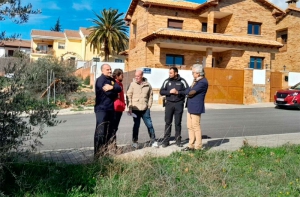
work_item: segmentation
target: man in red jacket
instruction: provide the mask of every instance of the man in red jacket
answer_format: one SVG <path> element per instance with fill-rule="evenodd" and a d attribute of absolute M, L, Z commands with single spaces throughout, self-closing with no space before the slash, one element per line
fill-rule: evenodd
<path fill-rule="evenodd" d="M 121 92 L 118 93 L 118 97 L 117 98 L 114 102 L 114 111 L 115 111 L 113 127 L 114 127 L 114 132 L 111 141 L 112 145 L 116 148 L 117 147 L 116 142 L 116 133 L 118 129 L 118 126 L 124 110 L 125 110 L 125 103 L 123 85 L 122 83 L 123 79 L 123 73 L 122 69 L 115 69 L 112 75 L 116 82 L 121 88 Z"/>

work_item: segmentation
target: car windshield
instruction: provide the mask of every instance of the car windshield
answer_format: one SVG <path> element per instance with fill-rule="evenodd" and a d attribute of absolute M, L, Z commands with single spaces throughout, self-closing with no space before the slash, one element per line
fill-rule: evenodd
<path fill-rule="evenodd" d="M 296 84 L 296 85 L 292 87 L 292 89 L 299 90 L 300 90 L 300 83 Z"/>

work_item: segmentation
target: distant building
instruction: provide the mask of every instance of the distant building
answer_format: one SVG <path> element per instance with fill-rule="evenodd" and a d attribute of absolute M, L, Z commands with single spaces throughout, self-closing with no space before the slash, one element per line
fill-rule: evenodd
<path fill-rule="evenodd" d="M 104 61 L 104 53 L 97 54 L 90 50 L 90 44 L 87 44 L 87 37 L 89 34 L 89 29 L 80 27 L 79 31 L 71 30 L 65 30 L 64 32 L 60 32 L 40 30 L 31 30 L 31 47 L 32 45 L 31 59 L 35 60 L 41 57 L 49 55 L 56 57 L 65 61 L 67 60 L 77 62 L 77 61 L 82 62 L 86 62 L 93 61 L 94 58 L 96 58 L 100 61 Z M 109 59 L 110 62 L 124 62 L 124 56 L 119 55 L 115 54 L 112 54 Z"/>
<path fill-rule="evenodd" d="M 0 44 L 0 57 L 12 57 L 15 51 L 21 51 L 27 54 L 30 54 L 31 50 L 31 44 L 30 40 L 13 40 L 9 41 L 1 41 Z"/>

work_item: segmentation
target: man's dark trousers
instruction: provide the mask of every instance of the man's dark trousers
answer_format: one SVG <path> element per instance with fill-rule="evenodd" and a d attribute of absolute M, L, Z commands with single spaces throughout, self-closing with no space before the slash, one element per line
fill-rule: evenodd
<path fill-rule="evenodd" d="M 175 139 L 177 143 L 180 143 L 181 141 L 181 124 L 184 106 L 184 100 L 183 100 L 175 102 L 167 101 L 165 107 L 165 123 L 166 123 L 165 127 L 165 131 L 163 143 L 164 144 L 168 145 L 170 140 L 172 125 L 173 119 L 173 115 L 175 119 Z"/>
<path fill-rule="evenodd" d="M 105 151 L 106 151 L 109 140 L 112 138 L 114 131 L 113 125 L 112 124 L 114 120 L 114 111 L 98 111 L 100 112 L 96 112 L 96 128 L 94 136 L 94 154 L 102 153 Z"/>
<path fill-rule="evenodd" d="M 113 125 L 114 131 L 112 135 L 111 142 L 115 147 L 116 145 L 116 132 L 117 132 L 121 117 L 122 117 L 123 112 L 115 111 L 114 116 L 114 121 L 112 127 Z"/>

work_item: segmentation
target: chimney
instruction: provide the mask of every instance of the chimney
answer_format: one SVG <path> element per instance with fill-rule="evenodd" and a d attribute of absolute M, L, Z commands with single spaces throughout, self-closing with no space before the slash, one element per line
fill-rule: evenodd
<path fill-rule="evenodd" d="M 299 0 L 287 0 L 286 3 L 288 3 L 288 8 L 296 8 L 297 7 L 296 4 L 298 1 Z"/>

